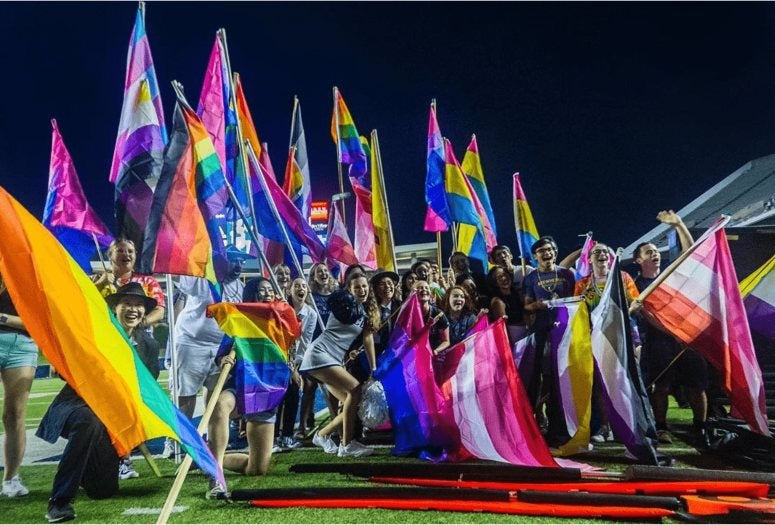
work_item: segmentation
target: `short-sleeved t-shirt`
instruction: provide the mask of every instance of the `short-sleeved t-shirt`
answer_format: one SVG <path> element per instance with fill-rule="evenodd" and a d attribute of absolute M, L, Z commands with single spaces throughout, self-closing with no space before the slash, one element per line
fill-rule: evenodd
<path fill-rule="evenodd" d="M 570 270 L 557 266 L 554 271 L 546 272 L 537 269 L 528 274 L 523 281 L 523 295 L 526 300 L 542 301 L 572 296 L 575 284 L 575 274 Z M 554 322 L 555 315 L 553 310 L 540 309 L 535 311 L 535 321 L 533 325 L 533 331 L 549 330 Z"/>
<path fill-rule="evenodd" d="M 151 297 L 156 300 L 158 306 L 164 308 L 165 306 L 165 299 L 163 291 L 158 281 L 153 276 L 149 275 L 135 273 L 133 272 L 129 278 L 122 278 L 116 279 L 115 286 L 118 288 L 127 284 L 130 282 L 136 282 L 141 284 L 147 296 Z"/>

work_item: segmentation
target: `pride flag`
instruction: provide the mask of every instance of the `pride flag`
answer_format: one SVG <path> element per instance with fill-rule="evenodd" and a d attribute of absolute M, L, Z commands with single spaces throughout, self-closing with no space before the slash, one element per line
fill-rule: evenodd
<path fill-rule="evenodd" d="M 765 393 L 761 370 L 757 360 L 735 270 L 723 226 L 727 220 L 722 218 L 713 225 L 694 245 L 692 253 L 676 267 L 654 291 L 644 299 L 644 307 L 667 331 L 703 356 L 718 371 L 721 385 L 728 392 L 733 409 L 739 413 L 753 431 L 769 436 L 765 402 Z"/>
<path fill-rule="evenodd" d="M 123 102 L 110 172 L 109 181 L 115 185 L 114 207 L 118 235 L 134 241 L 139 261 L 142 253 L 144 232 L 149 214 L 155 188 L 160 175 L 164 148 L 168 140 L 159 88 L 144 22 L 144 3 L 140 1 L 128 49 Z"/>
<path fill-rule="evenodd" d="M 100 293 L 89 278 L 47 230 L 1 187 L 0 189 L 0 270 L 11 297 L 28 331 L 44 355 L 62 377 L 90 407 L 106 427 L 119 457 L 129 454 L 132 449 L 150 439 L 167 436 L 179 441 L 190 456 L 209 475 L 223 482 L 223 473 L 201 437 L 186 416 L 179 412 L 142 362 Z"/>
<path fill-rule="evenodd" d="M 225 334 L 233 339 L 236 356 L 236 363 L 234 371 L 235 385 L 237 389 L 237 406 L 240 414 L 250 414 L 275 408 L 283 399 L 290 377 L 290 369 L 288 365 L 288 350 L 301 333 L 301 325 L 292 306 L 282 300 L 269 303 L 217 303 L 207 307 L 208 316 L 213 317 Z"/>
<path fill-rule="evenodd" d="M 289 193 L 294 203 L 300 210 L 305 218 L 309 220 L 311 213 L 311 182 L 305 135 L 302 118 L 301 110 L 298 97 L 294 97 L 294 105 L 291 128 L 290 147 L 293 153 L 293 165 L 292 170 L 294 174 L 291 185 L 293 193 Z M 288 165 L 290 168 L 291 162 L 289 157 Z M 289 168 L 287 166 L 286 171 L 286 179 Z"/>
<path fill-rule="evenodd" d="M 349 176 L 352 182 L 354 178 L 358 185 L 370 189 L 370 182 L 366 176 L 368 169 L 367 165 L 368 157 L 362 146 L 361 139 L 348 108 L 338 88 L 334 86 L 334 106 L 331 124 L 331 135 L 337 147 L 337 157 L 339 162 L 349 165 Z"/>
<path fill-rule="evenodd" d="M 285 171 L 283 183 L 283 190 L 288 196 L 299 210 L 304 214 L 302 192 L 304 184 L 303 174 L 296 160 L 296 148 L 292 145 L 289 150 Z"/>
<path fill-rule="evenodd" d="M 775 254 L 769 260 L 740 283 L 740 291 L 746 311 L 749 324 L 751 331 L 770 339 L 775 340 L 775 324 L 773 320 L 775 316 L 775 270 Z"/>
<path fill-rule="evenodd" d="M 474 134 L 464 155 L 461 166 L 462 170 L 469 182 L 479 202 L 480 210 L 478 208 L 478 214 L 486 216 L 481 218 L 482 223 L 486 231 L 486 235 L 488 242 L 488 253 L 497 243 L 497 233 L 493 211 L 487 187 L 485 181 L 476 139 L 476 135 Z"/>
<path fill-rule="evenodd" d="M 394 272 L 396 268 L 392 227 L 389 214 L 380 153 L 377 132 L 372 130 L 372 147 L 370 148 L 372 196 L 372 217 L 374 229 L 376 263 L 377 267 Z"/>
<path fill-rule="evenodd" d="M 228 198 L 223 173 L 210 137 L 200 119 L 186 101 L 179 84 L 174 83 L 178 96 L 173 122 L 173 135 L 166 151 L 161 177 L 156 191 L 145 237 L 145 244 L 148 249 L 144 251 L 141 267 L 145 273 L 166 273 L 204 277 L 214 284 L 223 281 L 228 270 L 228 263 L 224 244 L 218 224 L 218 216 L 223 213 Z"/>
<path fill-rule="evenodd" d="M 106 248 L 112 240 L 110 232 L 87 201 L 81 185 L 71 157 L 60 134 L 56 120 L 52 120 L 52 144 L 49 173 L 48 192 L 42 222 L 54 235 L 85 272 L 91 273 L 91 259 L 98 253 L 92 235 L 94 235 L 101 247 Z"/>
<path fill-rule="evenodd" d="M 444 138 L 446 163 L 445 168 L 445 188 L 450 217 L 453 221 L 458 223 L 457 244 L 457 250 L 467 255 L 470 259 L 478 261 L 485 273 L 488 268 L 488 261 L 487 244 L 482 220 L 476 206 L 478 201 L 469 181 L 465 176 L 454 154 L 450 141 Z M 486 216 L 482 217 L 486 220 Z"/>
<path fill-rule="evenodd" d="M 431 102 L 429 118 L 427 146 L 426 167 L 425 199 L 428 206 L 424 224 L 424 231 L 431 232 L 447 231 L 452 221 L 448 207 L 444 181 L 446 157 L 444 141 L 442 137 L 436 115 L 436 104 L 435 99 Z"/>
<path fill-rule="evenodd" d="M 589 256 L 592 248 L 595 244 L 593 237 L 593 232 L 589 231 L 586 235 L 579 257 L 576 262 L 575 267 L 575 271 L 576 281 L 578 281 L 585 277 L 589 276 L 591 272 L 591 266 L 589 260 Z"/>
<path fill-rule="evenodd" d="M 538 240 L 539 234 L 524 192 L 521 185 L 519 173 L 515 173 L 513 177 L 513 189 L 514 211 L 516 234 L 521 257 L 533 265 L 537 265 L 530 249 L 533 243 Z"/>
<path fill-rule="evenodd" d="M 339 212 L 339 207 L 335 205 L 331 207 L 328 232 L 327 237 L 326 256 L 336 261 L 345 268 L 340 268 L 342 275 L 347 266 L 357 264 L 358 260 L 348 234 L 344 223 Z"/>

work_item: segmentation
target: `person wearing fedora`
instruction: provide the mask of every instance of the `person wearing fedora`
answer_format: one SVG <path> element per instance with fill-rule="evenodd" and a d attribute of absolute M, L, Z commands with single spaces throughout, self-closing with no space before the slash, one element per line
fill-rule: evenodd
<path fill-rule="evenodd" d="M 105 426 L 70 385 L 66 384 L 50 405 L 37 430 L 36 436 L 52 444 L 60 437 L 66 438 L 67 442 L 54 477 L 46 518 L 51 523 L 66 522 L 76 517 L 72 504 L 79 487 L 83 486 L 88 496 L 93 499 L 104 499 L 115 495 L 119 489 L 116 467 L 120 465 L 120 460 Z M 129 282 L 107 297 L 106 301 L 115 314 L 118 322 L 138 352 L 143 362 L 153 367 L 150 373 L 158 375 L 158 364 L 153 365 L 154 355 L 158 356 L 159 347 L 148 333 L 141 328 L 145 316 L 157 306 L 156 300 L 145 295 L 142 285 L 136 282 Z"/>

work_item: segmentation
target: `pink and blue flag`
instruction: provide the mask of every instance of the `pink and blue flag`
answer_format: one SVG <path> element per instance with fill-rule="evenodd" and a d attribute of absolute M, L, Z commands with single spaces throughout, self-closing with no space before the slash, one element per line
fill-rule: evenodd
<path fill-rule="evenodd" d="M 435 99 L 431 102 L 429 118 L 427 146 L 426 167 L 425 199 L 427 208 L 423 231 L 432 232 L 438 232 L 447 231 L 452 221 L 448 207 L 444 181 L 446 160 L 444 142 L 436 116 L 436 104 Z"/>
<path fill-rule="evenodd" d="M 595 243 L 593 239 L 593 232 L 589 231 L 586 235 L 579 257 L 576 262 L 575 269 L 576 280 L 579 280 L 590 275 L 591 271 L 589 257 L 591 250 Z"/>
<path fill-rule="evenodd" d="M 115 188 L 114 207 L 118 235 L 133 240 L 137 249 L 138 261 L 142 254 L 144 233 L 156 186 L 161 173 L 164 149 L 168 140 L 160 93 L 144 23 L 144 3 L 140 1 L 128 49 L 123 102 L 118 130 L 109 177 Z"/>
<path fill-rule="evenodd" d="M 519 173 L 515 173 L 513 177 L 513 194 L 515 226 L 518 245 L 521 257 L 530 263 L 536 266 L 536 262 L 533 257 L 530 249 L 533 243 L 537 241 L 539 236 L 537 228 L 525 194 L 522 188 Z"/>
<path fill-rule="evenodd" d="M 52 120 L 52 144 L 47 197 L 42 222 L 86 273 L 91 273 L 90 261 L 98 253 L 94 241 L 95 236 L 101 247 L 106 248 L 113 239 L 108 229 L 87 201 L 81 185 L 71 157 L 60 134 L 56 120 Z"/>
<path fill-rule="evenodd" d="M 775 340 L 775 291 L 775 254 L 769 260 L 740 283 L 740 292 L 742 297 L 751 331 L 771 340 Z"/>
<path fill-rule="evenodd" d="M 340 275 L 343 275 L 347 266 L 357 264 L 358 260 L 348 234 L 344 223 L 339 212 L 339 207 L 335 205 L 331 207 L 326 250 L 327 258 L 334 260 L 340 265 Z"/>
<path fill-rule="evenodd" d="M 497 233 L 494 215 L 486 183 L 485 184 L 484 176 L 477 144 L 476 135 L 472 135 L 471 140 L 463 158 L 461 166 L 463 172 L 471 185 L 475 195 L 478 200 L 477 209 L 481 219 L 488 245 L 488 253 L 497 243 Z"/>

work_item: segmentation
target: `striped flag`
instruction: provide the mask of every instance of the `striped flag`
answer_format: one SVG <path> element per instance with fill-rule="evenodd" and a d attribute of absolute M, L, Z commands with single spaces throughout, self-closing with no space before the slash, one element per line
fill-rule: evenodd
<path fill-rule="evenodd" d="M 539 237 L 538 231 L 535 222 L 520 181 L 519 173 L 515 173 L 513 177 L 513 187 L 514 213 L 517 241 L 520 252 L 520 256 L 532 265 L 538 265 L 533 257 L 530 249 L 533 243 L 537 241 Z"/>
<path fill-rule="evenodd" d="M 478 203 L 477 210 L 484 228 L 488 246 L 487 245 L 488 253 L 497 243 L 497 233 L 493 211 L 484 177 L 482 166 L 477 144 L 476 135 L 472 135 L 471 140 L 463 158 L 461 166 L 462 170 L 472 187 Z"/>
<path fill-rule="evenodd" d="M 113 239 L 108 229 L 87 201 L 74 166 L 73 161 L 60 133 L 56 120 L 52 119 L 52 141 L 47 198 L 44 210 L 42 222 L 54 235 L 86 273 L 91 273 L 91 259 L 96 255 L 97 250 L 92 235 L 94 235 L 101 247 L 106 248 Z"/>
<path fill-rule="evenodd" d="M 559 466 L 551 454 L 541 434 L 525 391 L 517 372 L 509 345 L 504 321 L 502 317 L 486 328 L 461 342 L 447 352 L 440 375 L 444 403 L 444 428 L 450 429 L 462 449 L 454 452 L 449 456 L 463 458 L 467 456 L 524 466 Z"/>
<path fill-rule="evenodd" d="M 579 257 L 576 262 L 575 271 L 576 281 L 588 276 L 591 272 L 591 265 L 590 267 L 589 257 L 591 250 L 595 243 L 593 239 L 593 232 L 587 232 Z"/>
<path fill-rule="evenodd" d="M 769 260 L 740 283 L 740 292 L 743 299 L 751 331 L 759 334 L 771 340 L 775 340 L 775 324 L 773 320 L 775 316 L 775 270 L 775 254 Z"/>
<path fill-rule="evenodd" d="M 234 375 L 238 413 L 249 414 L 273 409 L 282 402 L 290 379 L 290 370 L 288 366 L 288 350 L 301 333 L 301 325 L 292 306 L 282 300 L 269 303 L 217 303 L 207 307 L 208 316 L 212 316 L 226 335 L 233 339 L 236 356 Z"/>
<path fill-rule="evenodd" d="M 436 115 L 436 104 L 434 99 L 430 107 L 427 146 L 426 169 L 425 198 L 428 207 L 426 213 L 424 225 L 424 231 L 431 232 L 438 232 L 447 231 L 452 221 L 448 207 L 444 181 L 446 157 L 444 141 L 442 137 Z"/>
<path fill-rule="evenodd" d="M 326 252 L 327 258 L 335 260 L 345 268 L 340 268 L 342 276 L 347 266 L 359 263 L 345 226 L 340 215 L 338 206 L 332 206 L 330 212 L 330 227 L 328 228 Z"/>
<path fill-rule="evenodd" d="M 624 286 L 622 280 L 618 255 L 611 270 L 599 304 L 591 313 L 592 328 L 591 333 L 592 350 L 610 424 L 616 438 L 624 444 L 628 452 L 640 461 L 656 465 L 660 464 L 656 448 L 657 438 L 654 418 L 647 392 L 640 373 L 640 367 L 635 358 Z"/>
<path fill-rule="evenodd" d="M 290 147 L 291 152 L 286 169 L 286 179 L 284 183 L 284 189 L 291 188 L 292 193 L 288 193 L 294 203 L 300 210 L 305 218 L 309 220 L 311 213 L 311 182 L 305 135 L 300 105 L 297 97 L 294 97 L 294 107 L 291 126 Z M 291 183 L 287 183 L 289 169 L 294 174 Z"/>
<path fill-rule="evenodd" d="M 108 180 L 115 185 L 114 200 L 115 217 L 118 235 L 132 240 L 137 250 L 138 261 L 142 256 L 144 232 L 150 211 L 154 191 L 161 172 L 164 148 L 168 140 L 159 88 L 144 22 L 144 3 L 140 1 L 128 49 L 123 102 L 116 141 Z"/>
<path fill-rule="evenodd" d="M 450 218 L 458 224 L 457 243 L 457 250 L 467 255 L 470 259 L 478 261 L 482 266 L 482 271 L 487 272 L 488 262 L 487 244 L 481 219 L 476 206 L 476 197 L 470 183 L 464 174 L 454 154 L 450 141 L 444 138 L 446 163 L 445 168 L 445 189 Z"/>
<path fill-rule="evenodd" d="M 223 281 L 228 270 L 228 263 L 224 244 L 218 224 L 218 216 L 223 213 L 228 198 L 223 173 L 210 137 L 202 122 L 186 101 L 178 84 L 175 84 L 178 98 L 173 120 L 173 132 L 170 144 L 165 153 L 164 164 L 146 230 L 145 243 L 148 249 L 144 252 L 141 266 L 143 273 L 166 273 L 204 277 L 214 284 Z"/>
<path fill-rule="evenodd" d="M 4 190 L 0 189 L 0 270 L 14 304 L 27 329 L 43 354 L 61 376 L 89 406 L 107 429 L 117 453 L 122 457 L 147 440 L 167 436 L 177 440 L 202 470 L 223 483 L 223 472 L 189 419 L 177 409 L 143 363 L 102 296 L 88 276 L 45 228 Z"/>
<path fill-rule="evenodd" d="M 370 149 L 371 159 L 372 207 L 372 216 L 374 228 L 376 260 L 377 267 L 390 271 L 396 271 L 395 264 L 394 241 L 393 243 L 392 227 L 388 210 L 387 199 L 385 188 L 378 142 L 377 131 L 372 130 L 372 144 Z"/>
<path fill-rule="evenodd" d="M 590 439 L 590 425 L 593 372 L 593 362 L 590 335 L 589 311 L 585 301 L 556 306 L 557 318 L 549 336 L 552 352 L 552 359 L 556 372 L 557 387 L 555 391 L 559 393 L 559 400 L 565 416 L 565 427 L 571 439 L 559 447 L 558 455 L 563 456 L 587 452 Z"/>
<path fill-rule="evenodd" d="M 721 384 L 728 393 L 732 406 L 755 432 L 770 436 L 766 415 L 764 386 L 761 371 L 757 361 L 746 314 L 724 229 L 725 219 L 719 219 L 695 244 L 693 250 L 644 301 L 644 307 L 667 331 L 702 355 L 719 372 Z"/>

